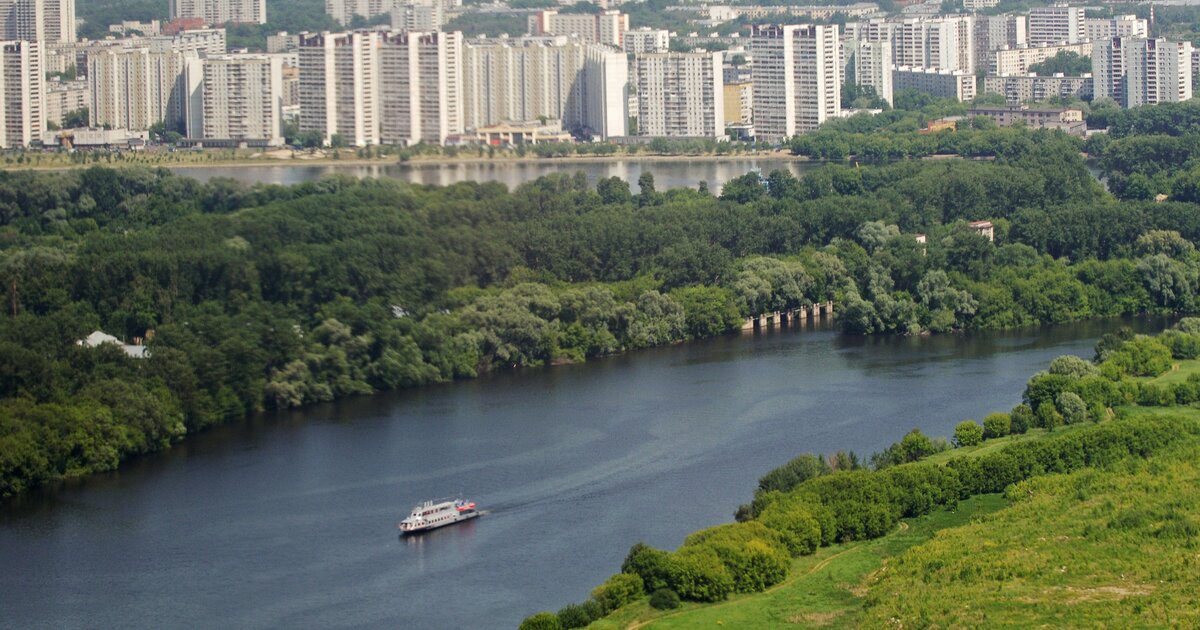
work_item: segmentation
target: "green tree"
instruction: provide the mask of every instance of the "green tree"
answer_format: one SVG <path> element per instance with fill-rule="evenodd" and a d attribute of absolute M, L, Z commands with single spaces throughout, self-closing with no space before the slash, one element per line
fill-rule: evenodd
<path fill-rule="evenodd" d="M 1084 421 L 1087 417 L 1088 410 L 1086 405 L 1082 399 L 1076 394 L 1072 392 L 1063 392 L 1058 395 L 1056 402 L 1056 407 L 1061 414 L 1064 422 L 1067 424 L 1075 424 Z"/>
<path fill-rule="evenodd" d="M 954 430 L 954 439 L 956 444 L 960 447 L 966 447 L 975 446 L 981 443 L 984 438 L 984 428 L 980 427 L 974 420 L 965 420 L 957 425 Z"/>
<path fill-rule="evenodd" d="M 983 439 L 992 439 L 1009 435 L 1012 431 L 1012 419 L 1010 414 L 1001 412 L 989 414 L 985 417 L 983 423 Z"/>
<path fill-rule="evenodd" d="M 541 612 L 530 616 L 523 620 L 519 626 L 519 630 L 564 630 L 559 618 L 554 612 Z"/>

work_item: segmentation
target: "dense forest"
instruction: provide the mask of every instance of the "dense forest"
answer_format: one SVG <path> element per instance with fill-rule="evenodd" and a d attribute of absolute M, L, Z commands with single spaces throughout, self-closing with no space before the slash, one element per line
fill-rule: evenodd
<path fill-rule="evenodd" d="M 1089 173 L 1072 139 L 1056 133 L 1010 130 L 1015 138 L 990 161 L 907 161 L 872 167 L 827 165 L 798 178 L 786 172 L 749 173 L 728 183 L 717 197 L 703 182 L 695 189 L 655 190 L 652 175 L 643 176 L 637 193 L 615 177 L 591 186 L 583 175 L 546 177 L 510 191 L 495 183 L 464 183 L 442 188 L 341 177 L 287 187 L 242 185 L 219 179 L 204 184 L 160 170 L 89 168 L 64 173 L 0 173 L 0 273 L 6 297 L 0 339 L 0 491 L 7 496 L 47 480 L 114 468 L 126 456 L 158 450 L 190 432 L 256 411 L 475 376 L 489 370 L 569 361 L 736 331 L 745 315 L 834 300 L 847 333 L 917 332 L 1004 327 L 1153 311 L 1194 309 L 1200 262 L 1192 243 L 1200 236 L 1200 217 L 1193 203 L 1122 201 L 1112 198 Z M 149 358 L 131 359 L 113 344 L 89 348 L 76 343 L 97 329 L 125 340 L 146 339 Z M 986 219 L 996 225 L 993 243 L 964 222 Z"/>

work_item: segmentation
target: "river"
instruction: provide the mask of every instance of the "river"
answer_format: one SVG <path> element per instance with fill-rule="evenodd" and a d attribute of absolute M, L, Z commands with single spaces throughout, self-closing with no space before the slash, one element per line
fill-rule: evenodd
<path fill-rule="evenodd" d="M 756 169 L 765 175 L 776 169 L 790 170 L 796 176 L 818 167 L 821 163 L 781 159 L 731 158 L 718 160 L 707 159 L 689 160 L 685 158 L 658 160 L 643 159 L 579 161 L 563 160 L 523 161 L 501 160 L 490 162 L 383 164 L 313 165 L 293 164 L 216 167 L 172 167 L 171 171 L 204 181 L 217 177 L 230 178 L 249 184 L 262 183 L 288 185 L 311 181 L 331 174 L 345 174 L 360 177 L 387 177 L 420 184 L 448 185 L 464 181 L 496 181 L 506 184 L 510 189 L 548 174 L 584 172 L 593 186 L 599 179 L 616 176 L 632 184 L 637 193 L 635 183 L 645 170 L 654 174 L 657 189 L 697 187 L 700 181 L 706 181 L 715 193 L 729 180 Z"/>
<path fill-rule="evenodd" d="M 748 501 L 759 475 L 799 453 L 853 449 L 865 457 L 917 426 L 931 435 L 948 435 L 957 421 L 1014 406 L 1028 376 L 1062 353 L 1090 356 L 1096 337 L 1122 323 L 1109 321 L 1015 331 L 922 337 L 846 337 L 827 329 L 768 331 L 634 353 L 577 365 L 509 372 L 470 382 L 351 399 L 209 430 L 164 453 L 135 460 L 121 470 L 34 493 L 0 508 L 0 626 L 16 628 L 139 627 L 273 627 L 513 628 L 526 614 L 582 600 L 592 587 L 617 570 L 629 546 L 639 541 L 673 549 L 692 530 L 730 521 L 737 504 Z M 418 500 L 461 492 L 492 512 L 480 519 L 410 539 L 398 538 L 395 525 Z M 1163 323 L 1135 320 L 1139 330 L 1158 330 Z"/>

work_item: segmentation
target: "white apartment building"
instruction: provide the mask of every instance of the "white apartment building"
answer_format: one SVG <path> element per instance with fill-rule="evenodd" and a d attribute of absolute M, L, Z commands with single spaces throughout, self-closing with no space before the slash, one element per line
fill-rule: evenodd
<path fill-rule="evenodd" d="M 281 53 L 294 53 L 298 51 L 299 47 L 299 35 L 290 34 L 284 31 L 267 37 L 267 52 L 272 54 Z"/>
<path fill-rule="evenodd" d="M 469 40 L 464 45 L 464 99 L 465 129 L 474 129 L 509 121 L 531 121 L 543 117 L 562 121 L 563 129 L 578 130 L 584 126 L 584 73 L 586 45 L 576 38 L 558 37 L 484 38 Z"/>
<path fill-rule="evenodd" d="M 0 75 L 0 118 L 4 125 L 3 133 L 0 137 L 0 148 L 26 147 L 45 138 L 46 122 L 43 101 L 45 82 L 41 61 L 41 43 L 25 41 L 0 41 L 0 53 L 3 57 L 3 67 Z"/>
<path fill-rule="evenodd" d="M 1079 43 L 1087 40 L 1085 13 L 1084 7 L 1078 6 L 1055 5 L 1047 7 L 1036 7 L 1029 10 L 1029 36 L 1031 45 L 1064 43 L 1071 44 Z"/>
<path fill-rule="evenodd" d="M 991 52 L 998 49 L 1006 48 L 1011 49 L 1028 47 L 1027 17 L 1023 15 L 1006 14 L 995 16 L 975 15 L 975 33 L 974 38 L 976 69 L 987 69 Z"/>
<path fill-rule="evenodd" d="M 719 52 L 695 52 L 691 53 L 646 53 L 637 55 L 634 62 L 638 107 L 638 134 L 642 136 L 665 137 L 704 137 L 720 139 L 725 137 L 724 120 L 725 112 L 723 78 L 723 55 Z"/>
<path fill-rule="evenodd" d="M 583 105 L 583 127 L 599 139 L 628 136 L 628 100 L 629 66 L 625 53 L 605 46 L 592 44 L 586 47 L 584 57 L 584 76 L 582 97 Z"/>
<path fill-rule="evenodd" d="M 151 52 L 148 48 L 124 49 L 110 48 L 88 54 L 88 77 L 90 96 L 92 126 L 109 126 L 113 128 L 143 131 L 160 122 L 172 129 L 186 129 L 186 117 L 197 106 L 202 94 L 202 84 L 198 75 L 188 76 L 185 71 L 187 60 L 196 58 L 173 52 Z"/>
<path fill-rule="evenodd" d="M 1193 97 L 1192 45 L 1188 42 L 1172 42 L 1162 38 L 1116 37 L 1095 42 L 1092 58 L 1095 98 L 1111 98 L 1124 107 L 1132 107 L 1169 102 L 1183 102 Z"/>
<path fill-rule="evenodd" d="M 911 89 L 940 98 L 953 98 L 961 102 L 973 100 L 976 95 L 976 77 L 972 74 L 960 71 L 942 70 L 900 66 L 895 68 L 893 75 L 893 86 L 895 90 Z"/>
<path fill-rule="evenodd" d="M 373 32 L 335 33 L 324 32 L 317 34 L 301 34 L 299 45 L 300 93 L 300 131 L 321 133 L 324 144 L 330 144 L 336 134 L 350 147 L 380 144 L 379 55 L 380 35 Z"/>
<path fill-rule="evenodd" d="M 444 144 L 448 136 L 464 132 L 463 89 L 463 39 L 461 33 L 429 33 L 407 32 L 383 34 L 380 51 L 380 80 L 382 116 L 382 142 L 386 144 L 413 145 L 418 143 Z"/>
<path fill-rule="evenodd" d="M 85 108 L 90 110 L 89 92 L 87 79 L 77 79 L 69 81 L 53 80 L 47 81 L 45 85 L 45 112 L 47 123 L 52 123 L 61 127 L 67 114 L 78 111 Z"/>
<path fill-rule="evenodd" d="M 189 128 L 188 137 L 231 144 L 249 144 L 267 146 L 280 146 L 284 143 L 283 132 L 283 97 L 282 60 L 278 55 L 260 54 L 232 54 L 211 56 L 201 61 L 203 76 L 203 104 L 201 129 Z"/>
<path fill-rule="evenodd" d="M 1149 31 L 1148 20 L 1140 19 L 1135 15 L 1121 15 L 1110 18 L 1095 19 L 1091 18 L 1085 20 L 1085 29 L 1087 38 L 1093 42 L 1112 37 L 1149 37 Z"/>
<path fill-rule="evenodd" d="M 1023 103 L 1044 101 L 1052 97 L 1075 98 L 1083 100 L 1091 100 L 1094 88 L 1093 78 L 1090 74 L 1079 76 L 1065 76 L 1058 74 L 1052 76 L 1022 75 L 1008 76 L 987 76 L 984 80 L 984 93 L 1001 94 L 1011 106 Z"/>
<path fill-rule="evenodd" d="M 974 12 L 993 7 L 998 6 L 1000 0 L 963 0 L 963 9 L 969 12 Z"/>
<path fill-rule="evenodd" d="M 150 48 L 151 52 L 174 52 L 192 56 L 199 56 L 223 54 L 227 52 L 226 30 L 222 28 L 206 28 L 182 31 L 175 35 L 165 35 L 141 39 L 140 42 Z"/>
<path fill-rule="evenodd" d="M 669 51 L 670 37 L 669 31 L 662 29 L 654 29 L 646 27 L 625 31 L 623 47 L 624 51 L 631 54 L 652 53 L 661 53 Z"/>
<path fill-rule="evenodd" d="M 598 43 L 622 49 L 624 35 L 629 29 L 629 16 L 617 10 L 602 11 L 598 14 L 561 14 L 554 10 L 544 10 L 528 16 L 528 35 L 573 35 L 578 37 L 585 43 Z"/>
<path fill-rule="evenodd" d="M 750 49 L 755 61 L 752 72 L 755 137 L 768 142 L 777 143 L 803 132 L 814 130 L 826 121 L 840 116 L 840 89 L 843 82 L 837 26 L 796 25 L 754 27 L 751 34 Z"/>
<path fill-rule="evenodd" d="M 0 0 L 0 36 L 10 40 L 18 40 L 54 43 L 73 42 L 77 40 L 76 31 L 75 0 Z"/>
<path fill-rule="evenodd" d="M 870 42 L 866 41 L 849 41 L 844 44 L 847 58 L 847 74 L 852 75 L 855 85 L 871 87 L 878 96 L 892 105 L 894 96 L 892 70 L 894 63 L 892 58 L 891 43 L 887 41 Z"/>
<path fill-rule="evenodd" d="M 228 23 L 251 24 L 266 24 L 266 0 L 169 0 L 169 11 L 171 19 L 196 18 L 203 19 L 206 25 L 222 25 Z"/>
<path fill-rule="evenodd" d="M 393 30 L 407 32 L 431 32 L 440 31 L 446 20 L 446 16 L 443 6 L 439 3 L 410 3 L 396 4 L 391 12 L 391 22 Z"/>
<path fill-rule="evenodd" d="M 988 65 L 989 74 L 996 75 L 1018 75 L 1027 74 L 1029 66 L 1040 63 L 1061 53 L 1070 52 L 1083 56 L 1091 55 L 1093 47 L 1091 43 L 1085 42 L 1076 44 L 1044 45 L 1032 47 L 1012 49 L 1001 49 L 992 52 Z"/>
<path fill-rule="evenodd" d="M 895 64 L 972 72 L 975 67 L 975 16 L 943 16 L 896 19 L 874 19 L 847 25 L 847 40 L 868 42 L 887 41 L 891 43 L 892 54 Z"/>

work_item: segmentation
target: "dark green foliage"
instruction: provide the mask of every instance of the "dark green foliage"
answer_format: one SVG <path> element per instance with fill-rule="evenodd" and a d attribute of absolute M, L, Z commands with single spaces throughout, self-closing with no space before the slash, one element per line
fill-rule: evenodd
<path fill-rule="evenodd" d="M 642 580 L 639 576 L 629 573 L 619 573 L 612 576 L 603 584 L 595 588 L 592 593 L 592 598 L 598 603 L 605 614 L 637 599 L 644 595 L 644 588 Z"/>
<path fill-rule="evenodd" d="M 653 592 L 649 600 L 649 605 L 658 610 L 671 610 L 679 607 L 680 603 L 679 595 L 672 590 L 663 588 L 665 589 L 659 589 Z"/>
<path fill-rule="evenodd" d="M 1029 65 L 1028 72 L 1043 76 L 1050 76 L 1059 73 L 1069 76 L 1079 76 L 1083 74 L 1092 72 L 1091 57 L 1083 56 L 1073 52 L 1061 52 L 1040 63 Z"/>
<path fill-rule="evenodd" d="M 1026 433 L 1035 423 L 1035 416 L 1032 408 L 1027 404 L 1020 404 L 1013 408 L 1010 414 L 1011 424 L 1011 433 L 1018 435 Z"/>
<path fill-rule="evenodd" d="M 621 572 L 637 575 L 643 580 L 644 588 L 648 590 L 657 590 L 666 587 L 669 583 L 670 576 L 669 553 L 649 546 L 642 543 L 637 543 L 631 549 L 621 567 Z"/>
<path fill-rule="evenodd" d="M 762 477 L 759 481 L 758 487 L 760 491 L 786 491 L 790 490 L 802 482 L 814 477 L 829 473 L 831 469 L 826 461 L 821 457 L 810 454 L 802 454 L 782 466 L 774 469 Z"/>
<path fill-rule="evenodd" d="M 562 630 L 564 627 L 555 613 L 551 612 L 541 612 L 530 616 L 523 620 L 519 626 L 519 630 Z"/>
<path fill-rule="evenodd" d="M 990 439 L 1007 436 L 1012 432 L 1012 422 L 1010 414 L 1004 413 L 992 413 L 985 417 L 983 423 L 983 439 Z"/>

